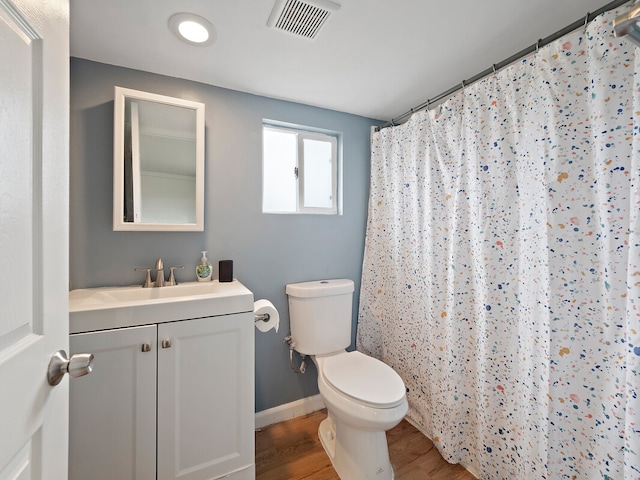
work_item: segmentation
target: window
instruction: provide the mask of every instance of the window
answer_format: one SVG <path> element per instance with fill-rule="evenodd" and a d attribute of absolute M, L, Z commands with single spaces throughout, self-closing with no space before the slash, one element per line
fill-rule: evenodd
<path fill-rule="evenodd" d="M 338 133 L 314 130 L 303 127 L 294 127 L 278 124 L 264 123 L 263 128 L 263 213 L 298 213 L 337 214 L 339 209 L 338 194 Z"/>

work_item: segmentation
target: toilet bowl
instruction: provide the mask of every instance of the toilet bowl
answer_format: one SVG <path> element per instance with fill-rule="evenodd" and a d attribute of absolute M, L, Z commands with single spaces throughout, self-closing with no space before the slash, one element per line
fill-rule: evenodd
<path fill-rule="evenodd" d="M 346 352 L 351 340 L 351 316 L 353 285 L 352 280 L 327 280 L 287 285 L 286 290 L 289 300 L 292 339 L 299 353 L 311 356 L 318 370 L 318 387 L 328 413 L 327 418 L 321 422 L 319 429 L 320 440 L 338 475 L 343 480 L 393 480 L 394 474 L 389 458 L 386 431 L 394 427 L 402 420 L 408 409 L 405 386 L 399 375 L 385 363 L 357 351 Z"/>
<path fill-rule="evenodd" d="M 358 352 L 342 352 L 336 355 L 314 358 L 318 371 L 318 386 L 329 415 L 319 426 L 319 435 L 321 442 L 335 469 L 341 479 L 376 479 L 385 480 L 394 478 L 393 470 L 389 458 L 386 431 L 398 425 L 405 415 L 408 408 L 404 384 L 395 371 L 382 362 Z"/>

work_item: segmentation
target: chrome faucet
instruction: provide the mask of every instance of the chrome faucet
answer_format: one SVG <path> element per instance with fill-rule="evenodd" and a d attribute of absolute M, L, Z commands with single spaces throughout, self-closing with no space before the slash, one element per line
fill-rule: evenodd
<path fill-rule="evenodd" d="M 175 269 L 183 269 L 185 266 L 174 267 L 170 267 L 170 271 L 171 271 L 169 279 L 165 282 L 163 259 L 157 259 L 155 264 L 156 278 L 155 282 L 152 281 L 151 268 L 142 268 L 136 267 L 134 271 L 146 271 L 146 276 L 143 284 L 143 288 L 170 286 L 178 285 L 174 272 Z"/>
<path fill-rule="evenodd" d="M 165 283 L 164 272 L 164 268 L 163 261 L 160 257 L 156 262 L 155 267 L 156 273 L 156 277 L 155 286 L 158 287 L 163 287 Z"/>

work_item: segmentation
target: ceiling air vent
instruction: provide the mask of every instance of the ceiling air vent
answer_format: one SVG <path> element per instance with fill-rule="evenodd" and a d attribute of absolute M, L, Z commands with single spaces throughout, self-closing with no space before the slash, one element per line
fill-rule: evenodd
<path fill-rule="evenodd" d="M 329 0 L 278 0 L 274 6 L 267 24 L 268 26 L 282 31 L 309 39 L 314 39 L 319 31 L 333 11 L 339 10 L 340 5 Z"/>

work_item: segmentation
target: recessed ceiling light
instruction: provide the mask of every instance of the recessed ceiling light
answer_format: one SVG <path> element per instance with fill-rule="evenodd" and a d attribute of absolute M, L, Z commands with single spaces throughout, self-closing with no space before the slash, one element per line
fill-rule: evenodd
<path fill-rule="evenodd" d="M 214 43 L 216 39 L 216 32 L 215 28 L 209 21 L 202 17 L 191 13 L 176 13 L 170 17 L 168 24 L 171 31 L 180 39 L 188 44 L 201 46 L 210 45 Z"/>

